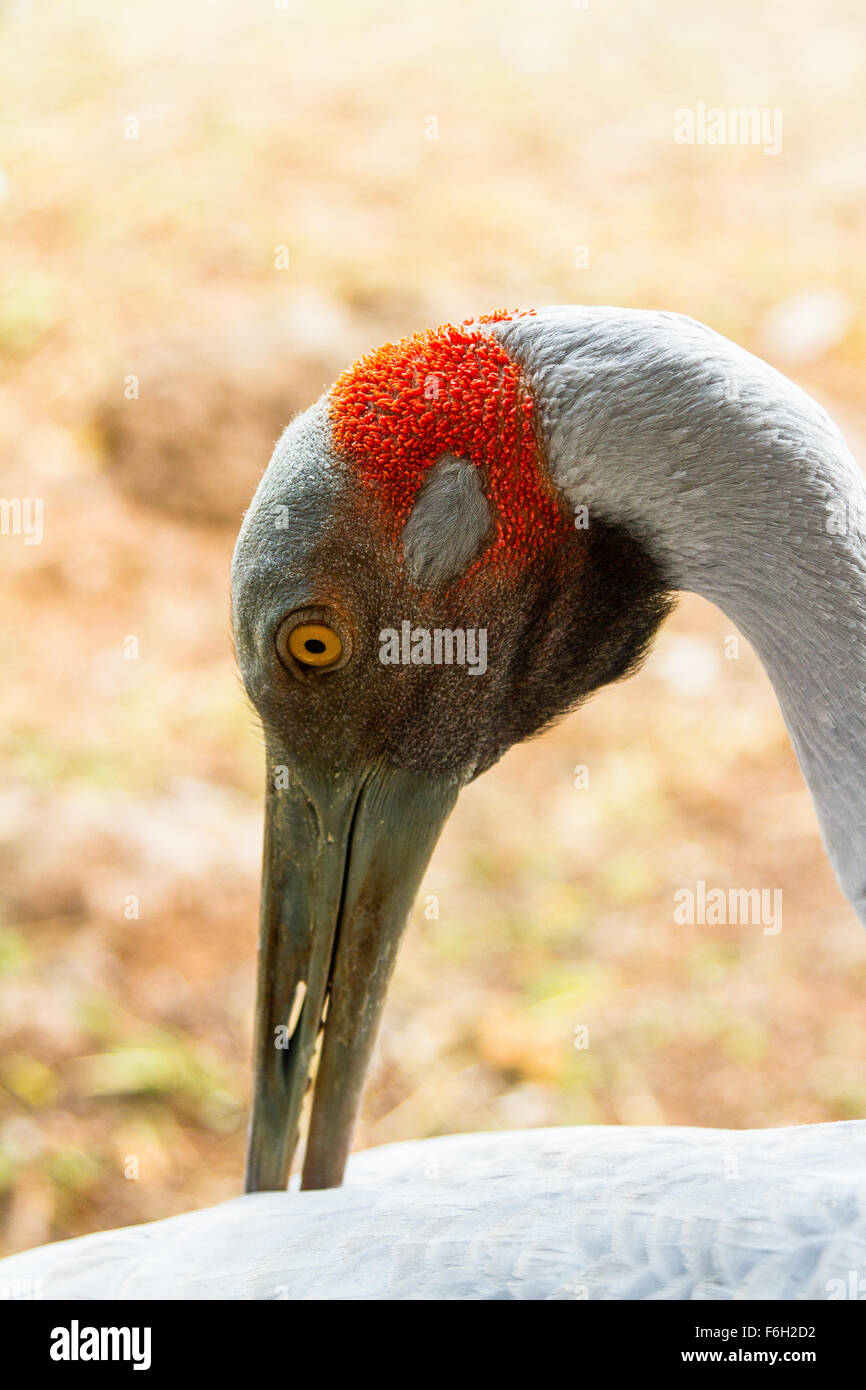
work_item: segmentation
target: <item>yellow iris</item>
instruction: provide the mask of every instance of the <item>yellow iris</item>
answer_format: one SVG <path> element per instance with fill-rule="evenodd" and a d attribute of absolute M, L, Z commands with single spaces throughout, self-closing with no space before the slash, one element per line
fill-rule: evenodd
<path fill-rule="evenodd" d="M 323 623 L 311 622 L 299 624 L 291 630 L 288 640 L 289 651 L 295 659 L 305 665 L 319 667 L 331 666 L 341 657 L 343 648 L 341 639 L 333 629 Z"/>

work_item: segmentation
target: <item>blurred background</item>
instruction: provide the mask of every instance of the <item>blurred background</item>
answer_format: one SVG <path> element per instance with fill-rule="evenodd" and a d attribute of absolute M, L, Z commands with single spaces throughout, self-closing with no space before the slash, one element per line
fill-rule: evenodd
<path fill-rule="evenodd" d="M 3 535 L 0 865 L 0 1219 L 3 1251 L 210 1204 L 239 1192 L 246 1122 L 264 767 L 256 721 L 238 686 L 229 639 L 228 565 L 239 521 L 281 428 L 356 355 L 388 338 L 490 309 L 572 301 L 675 309 L 702 319 L 770 360 L 824 402 L 865 460 L 866 49 L 860 0 L 715 3 L 711 0 L 438 4 L 220 0 L 0 5 L 0 86 L 6 111 L 0 156 L 0 429 L 3 496 L 44 499 L 43 544 Z M 814 816 L 768 682 L 745 641 L 731 660 L 730 623 L 707 603 L 684 600 L 643 670 L 498 766 L 464 794 L 435 855 L 404 944 L 364 1108 L 358 1146 L 463 1130 L 592 1123 L 774 1126 L 866 1115 L 866 942 L 825 861 Z M 673 892 L 702 878 L 711 886 L 782 888 L 783 931 L 674 924 Z M 675 144 L 674 111 L 697 104 L 782 110 L 783 151 Z"/>

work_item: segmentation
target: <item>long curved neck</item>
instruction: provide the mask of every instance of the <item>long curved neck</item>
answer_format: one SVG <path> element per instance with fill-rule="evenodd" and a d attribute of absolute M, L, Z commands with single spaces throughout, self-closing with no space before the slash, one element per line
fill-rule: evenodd
<path fill-rule="evenodd" d="M 866 486 L 838 430 L 819 406 L 779 373 L 706 327 L 677 315 L 613 309 L 560 308 L 498 326 L 497 333 L 528 374 L 536 399 L 553 479 L 571 504 L 630 527 L 667 570 L 673 587 L 698 592 L 718 605 L 752 642 L 771 678 L 819 816 L 827 849 L 843 889 L 866 926 Z"/>

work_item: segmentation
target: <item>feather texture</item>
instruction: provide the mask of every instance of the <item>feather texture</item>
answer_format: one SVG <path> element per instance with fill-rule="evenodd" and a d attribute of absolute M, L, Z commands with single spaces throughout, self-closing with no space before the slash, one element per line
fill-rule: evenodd
<path fill-rule="evenodd" d="M 866 1121 L 755 1131 L 673 1128 L 584 1127 L 465 1135 L 391 1145 L 353 1156 L 344 1188 L 305 1193 L 263 1193 L 239 1197 L 212 1209 L 48 1246 L 0 1261 L 0 1287 L 8 1291 L 25 1281 L 55 1299 L 393 1299 L 560 1300 L 651 1299 L 706 1300 L 749 1298 L 790 1300 L 850 1297 L 866 1267 Z"/>

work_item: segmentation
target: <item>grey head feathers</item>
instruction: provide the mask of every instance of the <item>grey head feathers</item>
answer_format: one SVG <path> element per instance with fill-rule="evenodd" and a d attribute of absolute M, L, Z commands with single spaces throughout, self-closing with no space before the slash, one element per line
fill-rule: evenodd
<path fill-rule="evenodd" d="M 552 478 L 573 507 L 586 507 L 590 517 L 626 526 L 667 574 L 673 587 L 698 592 L 720 607 L 752 643 L 771 678 L 821 821 L 828 852 L 844 890 L 866 926 L 866 488 L 860 471 L 827 413 L 786 377 L 704 325 L 678 314 L 599 307 L 554 306 L 493 330 L 523 367 L 532 387 Z"/>
<path fill-rule="evenodd" d="M 434 588 L 449 583 L 465 572 L 471 563 L 481 552 L 491 530 L 490 506 L 484 494 L 478 470 L 467 460 L 445 453 L 428 472 L 402 534 L 403 554 L 407 569 L 420 588 Z"/>

